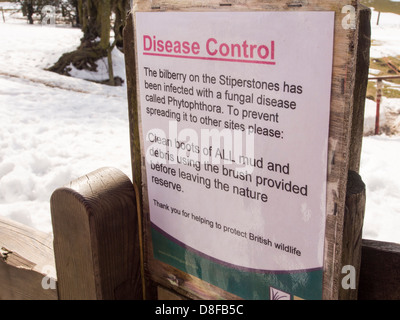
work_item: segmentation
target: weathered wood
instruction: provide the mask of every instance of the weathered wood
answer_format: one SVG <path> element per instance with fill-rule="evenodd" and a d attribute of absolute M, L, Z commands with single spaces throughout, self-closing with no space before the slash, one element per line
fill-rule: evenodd
<path fill-rule="evenodd" d="M 72 282 L 62 288 L 60 299 L 86 299 L 90 297 L 105 299 L 109 298 L 122 299 L 131 297 L 141 298 L 141 283 L 137 250 L 124 250 L 138 243 L 138 229 L 130 229 L 131 234 L 126 234 L 126 224 L 130 224 L 127 215 L 134 213 L 136 208 L 130 205 L 135 202 L 135 191 L 128 178 L 116 169 L 107 168 L 96 171 L 71 183 L 72 189 L 64 188 L 56 190 L 51 204 L 58 203 L 55 207 L 53 213 L 60 214 L 58 199 L 73 196 L 75 200 L 63 202 L 63 213 L 55 218 L 55 224 L 60 223 L 66 227 L 63 231 L 65 239 L 60 239 L 59 231 L 57 238 L 64 244 L 58 248 L 67 250 L 57 255 L 60 281 L 54 276 L 46 277 L 55 267 L 51 234 L 43 233 L 13 221 L 0 218 L 0 300 L 10 299 L 49 300 L 58 299 L 57 290 L 42 288 L 67 279 Z M 341 266 L 361 261 L 353 256 L 360 256 L 359 251 L 362 245 L 361 263 L 358 287 L 358 299 L 385 300 L 391 299 L 396 300 L 400 299 L 400 274 L 397 269 L 400 262 L 400 244 L 367 240 L 358 241 L 361 232 L 365 187 L 358 174 L 350 171 L 348 181 L 345 220 L 344 221 L 343 252 L 355 251 L 348 261 L 344 255 Z M 169 281 L 171 285 L 167 288 L 158 286 L 152 296 L 162 299 L 185 299 L 199 297 L 192 292 L 180 288 L 179 284 L 185 281 L 178 272 L 174 274 L 169 273 Z M 81 251 L 88 249 L 82 239 L 91 239 L 98 247 L 92 247 L 92 256 L 83 255 L 83 260 L 78 260 L 82 255 Z M 87 291 L 97 285 L 89 283 L 97 271 L 97 284 L 100 294 Z M 340 292 L 340 299 L 353 299 L 356 291 L 350 290 L 345 293 Z M 118 279 L 114 281 L 109 278 L 113 275 L 117 278 L 116 270 L 122 270 L 128 281 Z M 122 283 L 122 286 L 116 285 L 116 290 L 105 292 L 103 284 Z M 219 289 L 210 285 L 203 290 L 209 290 L 216 297 Z M 107 216 L 106 211 L 114 215 L 114 219 L 100 219 L 99 216 Z M 78 220 L 74 221 L 67 225 L 65 221 L 78 216 Z M 112 244 L 116 238 L 122 241 L 117 245 Z M 131 251 L 131 255 L 123 257 L 127 251 Z M 84 231 L 80 225 L 89 225 Z M 111 237 L 106 236 L 110 232 L 115 232 Z M 99 261 L 97 266 L 93 265 L 93 261 Z M 118 211 L 112 213 L 111 207 Z M 76 214 L 70 212 L 79 209 Z M 102 205 L 95 206 L 96 201 Z M 85 197 L 93 198 L 85 201 Z M 168 266 L 164 269 L 169 272 Z"/>
<path fill-rule="evenodd" d="M 158 299 L 161 300 L 186 300 L 186 298 L 160 286 L 157 287 L 157 291 Z"/>
<path fill-rule="evenodd" d="M 371 23 L 370 25 L 371 12 L 369 8 L 361 5 L 358 14 L 358 20 L 357 18 L 359 32 L 358 37 L 358 42 L 356 59 L 355 82 L 353 98 L 353 109 L 351 135 L 349 162 L 349 169 L 359 173 L 362 144 L 364 129 L 364 116 L 366 95 L 368 80 L 370 56 L 371 34 Z"/>
<path fill-rule="evenodd" d="M 349 150 L 349 168 L 346 195 L 345 210 L 343 224 L 342 255 L 342 261 L 341 266 L 352 265 L 356 271 L 356 289 L 346 289 L 339 285 L 339 299 L 346 300 L 352 300 L 357 299 L 357 294 L 359 275 L 359 270 L 361 262 L 361 248 L 362 230 L 364 217 L 366 196 L 364 183 L 358 173 L 360 166 L 360 162 L 363 134 L 364 115 L 366 91 L 368 80 L 369 58 L 369 52 L 371 40 L 371 33 L 370 20 L 371 14 L 370 9 L 360 4 L 357 17 L 358 28 L 357 49 L 355 71 L 355 81 L 353 97 L 353 105 L 351 131 L 351 136 Z"/>
<path fill-rule="evenodd" d="M 134 187 L 128 177 L 119 170 L 112 168 L 101 168 L 71 182 L 68 186 L 55 190 L 51 198 L 51 209 L 54 238 L 54 252 L 57 271 L 59 299 L 142 299 L 142 293 L 140 263 L 136 199 Z"/>
<path fill-rule="evenodd" d="M 57 290 L 55 289 L 56 283 L 54 258 L 52 240 L 52 235 L 38 231 L 13 221 L 0 218 L 0 300 L 53 300 L 58 299 Z"/>
<path fill-rule="evenodd" d="M 357 296 L 359 273 L 361 262 L 362 231 L 364 218 L 366 194 L 365 193 L 365 185 L 357 172 L 353 171 L 349 171 L 348 177 L 346 203 L 346 209 L 344 217 L 343 235 L 342 254 L 342 267 L 349 265 L 353 267 L 356 273 L 355 288 L 350 288 L 346 289 L 341 286 L 339 292 L 339 299 L 344 300 L 356 300 Z"/>
<path fill-rule="evenodd" d="M 400 244 L 387 242 L 368 240 L 362 240 L 362 261 L 361 265 L 358 295 L 358 300 L 400 300 L 400 273 L 399 269 L 400 261 Z"/>
<path fill-rule="evenodd" d="M 343 28 L 342 21 L 344 16 L 341 11 L 343 6 L 352 5 L 359 12 L 357 1 L 321 1 L 317 0 L 289 2 L 281 1 L 226 1 L 223 7 L 220 1 L 145 1 L 139 0 L 134 2 L 133 11 L 137 12 L 142 11 L 237 11 L 307 11 L 330 10 L 335 11 L 335 30 L 330 122 L 329 141 L 329 161 L 327 185 L 327 219 L 325 239 L 324 292 L 323 299 L 337 299 L 339 295 L 342 248 L 343 219 L 345 208 L 347 173 L 349 167 L 350 147 L 355 84 L 356 77 L 355 72 L 358 48 L 358 28 Z M 133 25 L 131 21 L 125 31 L 126 57 L 128 84 L 128 95 L 131 130 L 132 162 L 133 176 L 141 181 L 136 184 L 142 186 L 142 201 L 145 254 L 145 264 L 146 276 L 156 282 L 192 297 L 207 299 L 214 298 L 234 298 L 232 295 L 212 287 L 208 284 L 194 277 L 154 260 L 152 256 L 152 246 L 150 230 L 149 208 L 146 181 L 141 177 L 146 177 L 146 168 L 140 156 L 146 154 L 139 142 L 144 140 L 141 135 L 140 108 L 136 97 L 139 96 L 135 77 L 137 68 L 134 52 L 133 31 L 128 29 Z M 357 155 L 352 158 L 357 162 Z"/>
<path fill-rule="evenodd" d="M 141 169 L 142 161 L 140 152 L 139 127 L 139 120 L 137 100 L 136 95 L 137 93 L 135 53 L 133 21 L 133 16 L 129 13 L 126 26 L 124 29 L 124 46 L 125 64 L 127 88 L 128 88 L 127 92 L 129 119 L 131 158 L 133 183 L 137 186 L 139 186 L 138 191 L 139 196 L 137 200 L 137 204 L 141 209 L 143 206 L 142 181 L 142 174 Z M 143 283 L 145 297 L 148 299 L 156 299 L 157 295 L 157 288 L 149 278 L 148 273 L 143 272 L 143 276 L 144 284 Z M 152 239 L 148 239 L 148 234 L 141 231 L 144 227 L 143 216 L 142 210 L 139 214 L 139 221 L 138 221 L 143 244 L 146 243 Z M 147 269 L 147 262 L 144 256 L 142 260 L 144 269 Z M 141 247 L 141 253 L 144 254 L 144 244 Z"/>

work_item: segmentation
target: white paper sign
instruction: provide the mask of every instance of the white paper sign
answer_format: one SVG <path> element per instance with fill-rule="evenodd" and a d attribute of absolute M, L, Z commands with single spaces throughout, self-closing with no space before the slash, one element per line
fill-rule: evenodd
<path fill-rule="evenodd" d="M 218 263 L 243 270 L 266 271 L 292 271 L 322 269 L 323 264 L 323 250 L 325 229 L 327 157 L 332 63 L 334 12 L 183 12 L 151 13 L 140 12 L 135 14 L 141 114 L 146 160 L 147 180 L 151 222 L 154 228 L 175 244 Z M 163 252 L 166 258 L 174 254 Z"/>

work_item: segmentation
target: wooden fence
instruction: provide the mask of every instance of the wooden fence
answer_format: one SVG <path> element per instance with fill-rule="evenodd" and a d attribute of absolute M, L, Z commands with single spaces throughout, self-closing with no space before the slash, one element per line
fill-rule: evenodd
<path fill-rule="evenodd" d="M 140 226 L 136 197 L 136 188 L 125 174 L 115 168 L 102 168 L 71 182 L 68 186 L 55 190 L 51 199 L 51 207 L 54 237 L 32 229 L 12 221 L 0 220 L 0 245 L 1 249 L 0 272 L 0 299 L 108 299 L 143 299 L 143 279 L 142 275 Z M 359 262 L 360 266 L 354 266 L 357 271 L 358 284 L 355 289 L 343 289 L 340 295 L 341 299 L 400 299 L 400 274 L 397 269 L 400 262 L 400 245 L 398 244 L 361 239 L 362 223 L 356 223 L 362 214 L 365 201 L 365 186 L 356 172 L 350 172 L 347 189 L 345 227 L 350 237 L 344 237 L 344 245 L 353 247 L 354 251 L 361 250 Z M 180 296 L 167 289 L 158 287 L 153 290 L 153 298 L 177 298 Z M 346 265 L 346 257 L 342 257 L 342 264 Z M 57 275 L 48 274 L 55 271 Z"/>
<path fill-rule="evenodd" d="M 376 80 L 377 82 L 376 89 L 377 87 L 376 98 L 376 108 L 375 127 L 375 135 L 378 135 L 380 131 L 380 106 L 382 95 L 383 80 L 389 80 L 400 79 L 400 75 L 386 75 L 388 76 L 383 76 L 369 77 L 368 80 Z"/>
<path fill-rule="evenodd" d="M 124 174 L 116 168 L 102 168 L 73 181 L 69 185 L 55 190 L 50 200 L 53 229 L 53 235 L 44 234 L 17 223 L 0 219 L 0 299 L 87 299 L 94 300 L 135 299 L 200 298 L 192 294 L 182 296 L 183 290 L 179 290 L 180 275 L 167 274 L 166 278 L 171 279 L 171 285 L 155 283 L 151 276 L 145 272 L 147 262 L 143 257 L 143 245 L 149 241 L 147 233 L 143 232 L 139 191 L 141 181 L 140 172 L 140 153 L 132 152 L 133 173 L 133 182 Z M 346 280 L 347 273 L 341 273 L 343 266 L 353 266 L 356 273 L 356 285 L 354 289 L 348 289 L 342 285 L 338 295 L 339 299 L 400 299 L 400 274 L 397 270 L 400 260 L 400 245 L 396 244 L 362 239 L 362 231 L 365 202 L 365 186 L 358 174 L 362 141 L 364 105 L 368 73 L 369 53 L 369 10 L 360 10 L 360 35 L 357 47 L 357 60 L 354 89 L 352 95 L 351 137 L 349 146 L 347 182 L 340 191 L 346 192 L 345 206 L 343 221 L 343 236 L 332 248 L 342 247 L 333 272 L 339 272 L 332 278 Z M 134 64 L 127 64 L 128 100 L 135 101 L 135 80 Z M 138 140 L 132 138 L 138 136 L 135 114 L 130 107 L 130 121 L 133 150 L 137 149 Z M 131 46 L 133 28 L 131 19 L 125 33 L 125 39 L 131 39 L 127 46 Z M 126 61 L 134 61 L 133 50 L 126 50 Z M 347 169 L 342 172 L 346 177 Z"/>

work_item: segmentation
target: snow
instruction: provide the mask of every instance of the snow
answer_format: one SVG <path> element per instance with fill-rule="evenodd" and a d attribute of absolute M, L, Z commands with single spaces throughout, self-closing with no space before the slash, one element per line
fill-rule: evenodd
<path fill-rule="evenodd" d="M 380 108 L 380 126 L 389 126 L 396 135 L 388 136 L 384 134 L 377 136 L 372 135 L 375 127 L 376 103 L 367 99 L 365 104 L 364 129 L 365 136 L 363 140 L 360 171 L 361 176 L 366 186 L 366 207 L 363 231 L 363 238 L 400 243 L 400 235 L 398 231 L 400 226 L 400 167 L 397 162 L 400 157 L 400 99 L 388 99 L 383 96 Z M 392 13 L 381 13 L 378 26 L 376 24 L 378 12 L 372 10 L 371 29 L 372 44 L 370 54 L 372 58 L 380 58 L 386 56 L 400 56 L 400 16 Z M 376 70 L 370 69 L 370 76 L 377 76 Z M 393 119 L 388 115 L 398 115 Z M 392 88 L 399 87 L 392 84 Z"/>
<path fill-rule="evenodd" d="M 400 203 L 399 199 L 400 191 L 400 184 L 399 180 L 400 174 L 400 168 L 397 161 L 400 157 L 400 136 L 389 137 L 382 135 L 378 136 L 371 136 L 364 138 L 360 174 L 366 185 L 366 195 L 367 199 L 363 233 L 363 238 L 400 243 L 398 232 L 400 224 Z"/>
<path fill-rule="evenodd" d="M 104 166 L 115 166 L 131 178 L 128 113 L 126 95 L 126 87 L 111 87 L 75 78 L 62 76 L 44 70 L 52 65 L 62 54 L 73 50 L 79 45 L 82 34 L 79 29 L 60 27 L 47 27 L 39 25 L 28 25 L 24 20 L 6 15 L 6 23 L 0 22 L 0 216 L 20 222 L 45 232 L 52 232 L 49 202 L 52 192 L 72 180 Z M 115 60 L 114 73 L 125 79 L 123 55 L 116 51 L 112 53 Z M 98 75 L 105 73 L 103 79 L 107 78 L 106 68 L 102 66 Z"/>
<path fill-rule="evenodd" d="M 376 58 L 380 58 L 386 56 L 394 56 L 399 55 L 400 41 L 399 33 L 400 25 L 400 19 L 399 15 L 392 13 L 381 13 L 379 20 L 379 25 L 376 24 L 378 17 L 378 12 L 373 11 L 371 16 L 372 38 L 372 44 L 370 52 L 371 57 Z"/>
<path fill-rule="evenodd" d="M 110 87 L 82 79 L 100 80 L 107 78 L 107 64 L 105 60 L 99 63 L 99 73 L 84 73 L 74 69 L 70 78 L 46 71 L 63 53 L 75 50 L 82 35 L 80 30 L 67 27 L 53 27 L 27 24 L 18 13 L 11 14 L 6 9 L 5 14 L 6 23 L 0 20 L 0 216 L 20 222 L 45 232 L 52 232 L 49 201 L 52 192 L 72 180 L 104 166 L 115 166 L 131 178 L 128 113 L 125 85 L 121 87 Z M 360 173 L 366 185 L 367 198 L 363 238 L 400 243 L 400 200 L 400 167 L 397 163 L 400 156 L 400 134 L 389 136 L 382 134 L 378 136 L 369 135 L 364 137 L 363 142 Z M 381 13 L 380 24 L 376 26 L 377 12 L 372 12 L 372 37 L 374 41 L 371 50 L 371 57 L 400 54 L 400 16 L 388 13 Z M 400 115 L 400 99 L 382 99 L 380 125 L 388 124 L 388 111 Z M 367 99 L 365 115 L 365 132 L 374 132 L 376 104 Z M 125 79 L 123 54 L 114 49 L 113 56 L 115 74 Z M 400 116 L 392 120 L 391 126 L 400 128 Z M 4 8 L 15 9 L 15 4 L 0 3 Z M 372 76 L 378 71 L 370 70 Z"/>

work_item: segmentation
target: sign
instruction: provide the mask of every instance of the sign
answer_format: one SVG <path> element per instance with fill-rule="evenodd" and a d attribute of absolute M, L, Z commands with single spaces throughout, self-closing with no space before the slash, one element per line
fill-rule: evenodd
<path fill-rule="evenodd" d="M 159 260 L 245 299 L 322 299 L 322 286 L 326 205 L 327 160 L 333 47 L 334 12 L 328 11 L 287 12 L 135 12 L 140 112 L 145 155 L 146 177 L 154 257 Z"/>

